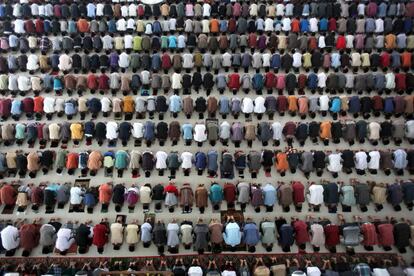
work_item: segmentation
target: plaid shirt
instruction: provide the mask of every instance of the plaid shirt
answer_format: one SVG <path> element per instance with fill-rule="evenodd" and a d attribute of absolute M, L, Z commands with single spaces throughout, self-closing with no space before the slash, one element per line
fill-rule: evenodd
<path fill-rule="evenodd" d="M 47 51 L 50 47 L 50 41 L 48 37 L 46 36 L 42 36 L 42 37 L 40 41 L 40 47 L 41 51 Z"/>
<path fill-rule="evenodd" d="M 353 272 L 356 274 L 354 275 L 363 276 L 370 276 L 371 274 L 371 269 L 369 265 L 365 263 L 359 263 L 354 267 Z"/>

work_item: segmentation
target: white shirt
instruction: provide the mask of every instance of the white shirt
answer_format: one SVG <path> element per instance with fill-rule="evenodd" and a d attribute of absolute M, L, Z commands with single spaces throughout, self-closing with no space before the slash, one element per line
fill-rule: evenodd
<path fill-rule="evenodd" d="M 341 154 L 339 153 L 333 153 L 328 156 L 329 163 L 327 167 L 327 169 L 331 172 L 340 172 L 342 169 L 341 159 Z"/>
<path fill-rule="evenodd" d="M 121 68 L 127 68 L 129 67 L 130 59 L 129 55 L 127 53 L 123 52 L 119 55 L 119 58 L 118 63 Z"/>
<path fill-rule="evenodd" d="M 370 122 L 368 126 L 368 136 L 370 140 L 376 140 L 380 139 L 380 131 L 381 127 L 379 123 L 375 122 Z"/>
<path fill-rule="evenodd" d="M 319 268 L 317 267 L 307 267 L 306 270 L 306 275 L 309 276 L 321 276 L 321 272 Z"/>
<path fill-rule="evenodd" d="M 319 35 L 318 42 L 318 47 L 320 48 L 324 48 L 326 47 L 325 36 L 321 35 L 320 37 Z"/>
<path fill-rule="evenodd" d="M 138 139 L 143 137 L 143 124 L 138 122 L 137 122 L 133 124 L 133 128 L 132 135 L 133 137 Z"/>
<path fill-rule="evenodd" d="M 220 128 L 219 135 L 221 139 L 229 139 L 231 134 L 230 131 L 230 124 L 226 121 L 225 121 L 220 124 Z"/>
<path fill-rule="evenodd" d="M 272 125 L 273 136 L 273 140 L 281 140 L 282 138 L 282 128 L 283 130 L 281 123 L 277 122 L 274 122 Z"/>
<path fill-rule="evenodd" d="M 70 204 L 77 205 L 82 203 L 84 191 L 79 187 L 75 186 L 70 188 Z"/>
<path fill-rule="evenodd" d="M 265 53 L 263 54 L 262 55 L 262 59 L 263 63 L 262 66 L 265 67 L 270 67 L 271 54 L 269 53 Z"/>
<path fill-rule="evenodd" d="M 265 29 L 263 29 L 267 32 L 272 31 L 274 31 L 274 28 L 273 23 L 274 23 L 273 19 L 269 18 L 266 18 L 265 21 Z"/>
<path fill-rule="evenodd" d="M 127 21 L 127 29 L 129 29 L 134 30 L 135 28 L 135 22 L 133 18 L 129 18 Z"/>
<path fill-rule="evenodd" d="M 1 240 L 3 248 L 7 250 L 11 250 L 16 249 L 19 245 L 20 241 L 19 234 L 19 230 L 15 226 L 9 225 L 3 229 L 0 234 L 1 236 Z"/>
<path fill-rule="evenodd" d="M 414 268 L 410 267 L 409 267 L 404 270 L 404 271 L 406 275 L 407 276 L 414 276 Z"/>
<path fill-rule="evenodd" d="M 202 276 L 203 274 L 203 269 L 202 271 L 201 267 L 197 266 L 191 266 L 188 271 L 188 273 L 187 271 L 188 276 Z"/>
<path fill-rule="evenodd" d="M 367 167 L 368 166 L 367 161 L 367 155 L 364 151 L 360 151 L 356 153 L 355 154 L 355 168 L 361 170 L 365 170 Z"/>
<path fill-rule="evenodd" d="M 414 120 L 410 120 L 405 123 L 405 134 L 406 138 L 413 139 L 414 137 Z"/>
<path fill-rule="evenodd" d="M 20 75 L 17 80 L 18 84 L 18 89 L 21 91 L 27 91 L 31 89 L 31 83 L 30 78 L 26 76 Z"/>
<path fill-rule="evenodd" d="M 43 103 L 43 111 L 46 113 L 54 113 L 55 111 L 55 98 L 49 97 L 45 97 Z"/>
<path fill-rule="evenodd" d="M 309 193 L 307 196 L 307 197 L 309 204 L 317 205 L 321 205 L 324 202 L 323 197 L 323 193 L 324 189 L 322 185 L 316 184 L 312 184 L 314 185 L 309 186 Z"/>
<path fill-rule="evenodd" d="M 168 156 L 168 154 L 166 152 L 162 151 L 157 151 L 155 155 L 156 161 L 156 169 L 166 169 L 167 167 L 166 160 Z"/>
<path fill-rule="evenodd" d="M 133 36 L 131 35 L 125 35 L 124 38 L 124 43 L 125 49 L 132 49 L 133 45 Z"/>
<path fill-rule="evenodd" d="M 14 22 L 14 32 L 20 34 L 24 34 L 25 32 L 24 25 L 24 21 L 21 19 L 16 19 Z"/>
<path fill-rule="evenodd" d="M 285 31 L 286 32 L 291 30 L 291 19 L 287 17 L 286 17 L 282 19 L 282 31 Z"/>
<path fill-rule="evenodd" d="M 129 13 L 128 12 L 128 6 L 123 5 L 121 8 L 121 16 L 123 17 L 127 17 Z"/>
<path fill-rule="evenodd" d="M 68 228 L 63 228 L 62 226 L 57 233 L 57 237 L 55 246 L 58 250 L 63 251 L 65 251 L 69 249 L 75 241 L 72 235 L 72 230 Z"/>
<path fill-rule="evenodd" d="M 282 16 L 284 15 L 284 11 L 285 7 L 283 4 L 280 3 L 276 5 L 276 16 Z"/>
<path fill-rule="evenodd" d="M 251 98 L 245 97 L 247 98 L 243 98 L 241 105 L 241 109 L 242 113 L 248 114 L 253 112 L 254 110 L 253 100 Z"/>
<path fill-rule="evenodd" d="M 30 54 L 28 57 L 28 61 L 26 66 L 28 71 L 34 71 L 38 69 L 39 67 L 39 61 L 38 56 L 34 54 Z"/>
<path fill-rule="evenodd" d="M 106 125 L 106 138 L 109 140 L 113 140 L 118 138 L 118 124 L 115 122 L 108 122 Z"/>
<path fill-rule="evenodd" d="M 183 152 L 181 155 L 181 162 L 182 160 L 181 167 L 184 169 L 190 169 L 192 166 L 192 162 L 193 154 L 189 152 Z"/>
<path fill-rule="evenodd" d="M 263 97 L 259 96 L 254 101 L 254 113 L 262 114 L 265 113 L 266 110 L 265 105 L 265 99 Z"/>
<path fill-rule="evenodd" d="M 319 97 L 319 103 L 321 112 L 322 111 L 327 111 L 329 108 L 329 97 L 327 95 L 323 95 Z"/>
<path fill-rule="evenodd" d="M 104 4 L 102 3 L 98 3 L 96 6 L 96 16 L 103 16 L 103 14 Z"/>
<path fill-rule="evenodd" d="M 317 75 L 318 79 L 318 87 L 320 88 L 324 88 L 326 87 L 326 83 L 327 77 L 325 73 L 323 72 L 322 72 Z"/>
<path fill-rule="evenodd" d="M 182 87 L 182 75 L 179 73 L 173 73 L 171 77 L 171 85 L 172 89 L 181 89 Z"/>
<path fill-rule="evenodd" d="M 202 7 L 203 9 L 203 17 L 210 17 L 211 11 L 211 5 L 207 3 L 204 3 Z"/>
<path fill-rule="evenodd" d="M 373 271 L 373 276 L 390 276 L 390 275 L 387 269 L 383 268 L 374 268 Z"/>
<path fill-rule="evenodd" d="M 126 31 L 126 20 L 123 18 L 119 19 L 116 23 L 116 29 L 119 31 Z"/>
<path fill-rule="evenodd" d="M 310 32 L 316 32 L 314 33 L 318 32 L 318 20 L 314 17 L 313 17 L 309 19 L 309 28 Z"/>
<path fill-rule="evenodd" d="M 108 97 L 104 97 L 100 100 L 101 104 L 101 108 L 102 112 L 110 112 L 112 110 L 111 105 L 111 101 Z"/>
<path fill-rule="evenodd" d="M 133 3 L 131 3 L 128 8 L 128 12 L 130 17 L 136 17 L 137 15 L 137 6 Z"/>
<path fill-rule="evenodd" d="M 196 124 L 194 127 L 194 132 L 193 139 L 197 142 L 203 142 L 207 139 L 207 135 L 206 126 L 203 124 Z"/>
<path fill-rule="evenodd" d="M 384 32 L 384 23 L 383 19 L 379 18 L 375 20 L 375 33 L 380 33 Z"/>
<path fill-rule="evenodd" d="M 59 57 L 59 64 L 58 66 L 60 70 L 65 71 L 70 70 L 72 67 L 72 58 L 69 56 L 65 54 L 64 54 Z"/>
<path fill-rule="evenodd" d="M 293 61 L 292 65 L 295 67 L 301 67 L 302 65 L 302 54 L 298 52 L 296 52 L 292 55 Z"/>
<path fill-rule="evenodd" d="M 347 35 L 345 36 L 346 42 L 346 48 L 351 49 L 353 48 L 354 42 L 353 44 L 354 38 L 354 36 L 352 35 Z"/>
<path fill-rule="evenodd" d="M 379 151 L 375 151 L 370 151 L 369 153 L 370 161 L 368 163 L 368 168 L 371 169 L 375 169 L 375 170 L 379 169 L 380 161 L 380 155 Z"/>
<path fill-rule="evenodd" d="M 385 74 L 385 81 L 386 79 L 385 87 L 388 89 L 394 89 L 395 87 L 395 77 L 394 73 L 390 72 L 390 73 Z"/>

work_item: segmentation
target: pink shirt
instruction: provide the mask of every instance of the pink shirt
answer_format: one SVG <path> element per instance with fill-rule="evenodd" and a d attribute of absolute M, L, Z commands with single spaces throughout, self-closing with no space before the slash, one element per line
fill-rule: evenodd
<path fill-rule="evenodd" d="M 277 89 L 284 89 L 285 87 L 285 75 L 277 75 L 277 79 L 276 86 Z"/>
<path fill-rule="evenodd" d="M 190 17 L 194 16 L 194 13 L 193 4 L 188 3 L 188 5 L 187 3 L 185 8 L 186 12 L 186 16 L 190 16 Z"/>

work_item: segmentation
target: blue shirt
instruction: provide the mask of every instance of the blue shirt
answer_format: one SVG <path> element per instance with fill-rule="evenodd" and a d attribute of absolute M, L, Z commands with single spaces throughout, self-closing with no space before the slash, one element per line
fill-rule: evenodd
<path fill-rule="evenodd" d="M 220 32 L 226 32 L 227 30 L 227 25 L 228 27 L 227 20 L 220 20 L 219 27 Z"/>
<path fill-rule="evenodd" d="M 12 101 L 11 108 L 11 114 L 16 115 L 20 115 L 22 112 L 22 107 L 21 109 L 22 102 L 19 100 L 16 99 Z"/>
<path fill-rule="evenodd" d="M 387 97 L 384 102 L 384 112 L 387 113 L 393 113 L 394 109 L 394 102 L 392 97 Z"/>
<path fill-rule="evenodd" d="M 312 73 L 308 75 L 307 84 L 308 88 L 311 89 L 315 89 L 317 88 L 318 80 L 318 76 L 316 74 Z"/>
<path fill-rule="evenodd" d="M 218 167 L 218 163 L 217 162 L 218 158 L 218 154 L 217 151 L 213 150 L 209 150 L 207 154 L 207 166 L 209 171 L 217 171 Z"/>
<path fill-rule="evenodd" d="M 176 48 L 177 46 L 177 38 L 175 36 L 171 35 L 168 38 L 168 47 L 171 48 Z"/>
<path fill-rule="evenodd" d="M 247 223 L 243 228 L 243 237 L 244 243 L 245 243 L 249 246 L 256 246 L 260 239 L 259 231 L 257 225 L 254 223 Z"/>
<path fill-rule="evenodd" d="M 181 128 L 182 128 L 183 138 L 183 139 L 187 140 L 191 140 L 193 137 L 193 130 L 192 132 L 193 128 L 192 125 L 188 123 L 184 124 L 183 124 Z"/>
<path fill-rule="evenodd" d="M 332 99 L 330 110 L 331 112 L 336 113 L 340 112 L 341 108 L 341 100 L 337 97 L 336 97 Z"/>
<path fill-rule="evenodd" d="M 279 54 L 273 54 L 271 58 L 270 64 L 271 62 L 271 67 L 275 69 L 280 68 L 281 64 L 281 58 Z"/>
<path fill-rule="evenodd" d="M 209 198 L 213 204 L 218 203 L 220 203 L 223 199 L 223 191 L 222 187 L 218 184 L 213 184 L 210 188 Z"/>
<path fill-rule="evenodd" d="M 276 189 L 273 185 L 269 184 L 266 184 L 262 189 L 264 196 L 264 205 L 267 206 L 273 206 L 276 202 Z"/>
<path fill-rule="evenodd" d="M 331 58 L 331 65 L 333 68 L 337 68 L 341 66 L 341 62 L 340 59 L 341 57 L 339 53 L 335 52 L 336 53 L 332 53 Z"/>
<path fill-rule="evenodd" d="M 93 3 L 89 3 L 87 6 L 87 17 L 94 18 L 95 18 L 96 12 L 96 7 Z"/>
<path fill-rule="evenodd" d="M 306 19 L 301 19 L 300 22 L 300 28 L 301 32 L 309 32 L 309 21 Z"/>
<path fill-rule="evenodd" d="M 283 224 L 280 229 L 280 234 L 279 241 L 281 246 L 283 247 L 288 246 L 292 246 L 294 242 L 294 230 L 292 226 L 288 224 Z"/>
<path fill-rule="evenodd" d="M 197 152 L 195 155 L 195 167 L 198 169 L 205 169 L 207 164 L 207 158 L 205 153 L 201 152 Z"/>
<path fill-rule="evenodd" d="M 172 95 L 169 99 L 170 101 L 169 106 L 170 112 L 177 113 L 181 111 L 181 106 L 182 104 L 181 97 L 177 95 Z"/>
<path fill-rule="evenodd" d="M 94 207 L 96 204 L 96 199 L 94 195 L 90 192 L 86 192 L 84 198 L 84 204 L 88 207 Z"/>
<path fill-rule="evenodd" d="M 69 101 L 65 103 L 65 111 L 64 111 L 66 115 L 72 115 L 76 114 L 76 107 L 74 103 L 70 101 Z"/>
<path fill-rule="evenodd" d="M 223 234 L 223 238 L 226 244 L 231 246 L 233 247 L 239 245 L 241 242 L 241 235 L 240 228 L 238 224 L 234 222 L 230 222 L 232 223 L 228 223 L 225 228 L 225 232 Z"/>
<path fill-rule="evenodd" d="M 325 18 L 321 18 L 319 22 L 319 31 L 327 31 L 328 29 L 328 20 Z"/>

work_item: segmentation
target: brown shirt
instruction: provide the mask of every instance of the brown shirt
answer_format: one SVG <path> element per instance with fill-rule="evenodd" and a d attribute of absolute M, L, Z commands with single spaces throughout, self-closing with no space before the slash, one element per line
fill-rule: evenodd
<path fill-rule="evenodd" d="M 37 171 L 39 170 L 40 166 L 39 157 L 37 153 L 38 152 L 30 152 L 27 156 L 27 167 L 28 171 L 32 172 Z"/>
<path fill-rule="evenodd" d="M 217 110 L 218 106 L 218 102 L 216 98 L 214 97 L 209 97 L 207 101 L 207 109 L 208 113 L 215 113 Z"/>
<path fill-rule="evenodd" d="M 185 206 L 192 206 L 193 204 L 194 199 L 193 197 L 193 193 L 192 189 L 188 183 L 186 183 L 180 190 L 180 204 L 182 207 Z"/>
<path fill-rule="evenodd" d="M 178 121 L 174 121 L 170 123 L 169 128 L 168 135 L 171 140 L 177 140 L 179 139 L 181 134 L 180 125 Z"/>
<path fill-rule="evenodd" d="M 33 249 L 39 244 L 40 234 L 40 229 L 41 225 L 37 224 L 24 224 L 24 225 L 20 227 L 20 245 L 24 250 L 28 250 L 29 251 Z"/>
<path fill-rule="evenodd" d="M 223 229 L 223 225 L 220 223 L 216 222 L 212 222 L 209 226 L 210 234 L 210 241 L 213 243 L 218 244 L 222 243 L 223 239 L 223 234 L 222 236 Z"/>
<path fill-rule="evenodd" d="M 103 157 L 100 151 L 93 151 L 89 154 L 87 166 L 89 170 L 94 171 L 98 170 L 102 167 L 102 163 Z"/>
<path fill-rule="evenodd" d="M 278 195 L 279 201 L 282 206 L 288 206 L 292 204 L 293 200 L 293 191 L 291 186 L 286 184 L 282 185 L 281 185 L 278 190 Z"/>
<path fill-rule="evenodd" d="M 183 110 L 186 115 L 191 115 L 193 111 L 193 101 L 191 96 L 188 96 L 183 99 Z"/>
<path fill-rule="evenodd" d="M 207 189 L 203 186 L 198 186 L 195 192 L 195 202 L 197 207 L 207 207 L 208 205 L 208 193 Z"/>
<path fill-rule="evenodd" d="M 252 123 L 246 123 L 245 128 L 245 139 L 251 141 L 249 140 L 254 140 L 256 138 L 256 134 L 255 130 L 256 126 Z"/>

